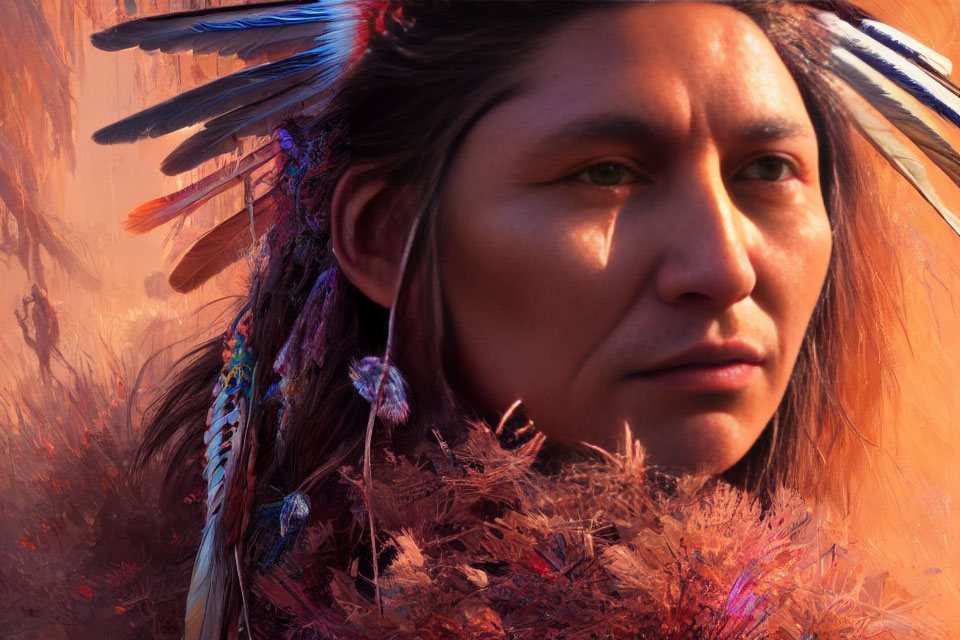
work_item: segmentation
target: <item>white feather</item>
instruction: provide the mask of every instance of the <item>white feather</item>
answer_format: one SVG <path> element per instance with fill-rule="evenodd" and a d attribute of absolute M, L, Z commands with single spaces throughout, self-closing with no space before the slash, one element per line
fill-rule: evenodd
<path fill-rule="evenodd" d="M 831 13 L 821 12 L 817 18 L 844 44 L 882 61 L 924 89 L 929 95 L 955 114 L 955 119 L 960 119 L 960 99 L 931 76 L 899 54 Z"/>
<path fill-rule="evenodd" d="M 875 20 L 865 19 L 861 23 L 893 39 L 899 41 L 904 45 L 913 50 L 929 65 L 943 76 L 949 76 L 952 72 L 952 61 L 945 56 L 924 45 L 906 34 L 886 24 Z"/>

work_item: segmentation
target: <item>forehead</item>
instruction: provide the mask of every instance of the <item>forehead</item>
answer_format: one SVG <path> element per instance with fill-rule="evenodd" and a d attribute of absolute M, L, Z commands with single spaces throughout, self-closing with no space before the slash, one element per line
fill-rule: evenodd
<path fill-rule="evenodd" d="M 520 73 L 520 91 L 501 116 L 519 123 L 516 133 L 527 133 L 600 112 L 642 117 L 666 136 L 710 132 L 721 136 L 726 129 L 741 131 L 753 122 L 786 119 L 809 123 L 799 89 L 767 37 L 749 17 L 732 8 L 716 4 L 693 2 L 628 2 L 587 12 L 546 37 Z"/>

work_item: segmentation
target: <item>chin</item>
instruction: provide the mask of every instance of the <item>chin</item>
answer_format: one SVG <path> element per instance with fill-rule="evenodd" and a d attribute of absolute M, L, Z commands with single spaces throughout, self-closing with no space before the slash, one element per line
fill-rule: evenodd
<path fill-rule="evenodd" d="M 639 440 L 647 453 L 647 463 L 668 472 L 679 474 L 684 473 L 717 475 L 724 472 L 735 465 L 748 452 L 763 430 L 763 426 L 756 429 L 746 426 L 741 419 L 727 413 L 713 413 L 687 417 L 674 421 L 666 420 L 650 431 L 633 430 L 634 438 Z"/>

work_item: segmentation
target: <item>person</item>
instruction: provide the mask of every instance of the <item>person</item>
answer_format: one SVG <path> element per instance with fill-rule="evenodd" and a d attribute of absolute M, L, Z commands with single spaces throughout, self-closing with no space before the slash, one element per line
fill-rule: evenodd
<path fill-rule="evenodd" d="M 956 123 L 944 59 L 847 2 L 573 2 L 394 0 L 219 9 L 125 23 L 93 37 L 99 47 L 215 51 L 257 61 L 296 52 L 188 92 L 95 133 L 98 142 L 118 142 L 206 123 L 164 161 L 164 171 L 178 173 L 233 148 L 237 136 L 273 132 L 270 141 L 189 188 L 135 210 L 128 226 L 142 231 L 194 210 L 211 195 L 243 182 L 248 199 L 243 210 L 201 238 L 171 274 L 173 288 L 189 290 L 223 268 L 252 242 L 258 259 L 248 297 L 226 335 L 201 347 L 155 410 L 140 461 L 166 450 L 173 475 L 197 483 L 202 449 L 207 518 L 187 596 L 186 638 L 245 632 L 249 637 L 679 637 L 702 638 L 935 636 L 920 617 L 885 611 L 848 586 L 840 546 L 823 555 L 817 526 L 797 498 L 842 504 L 844 485 L 875 430 L 868 407 L 856 413 L 842 389 L 876 387 L 890 365 L 877 318 L 893 308 L 876 269 L 885 246 L 864 165 L 852 138 L 858 129 L 951 224 L 956 224 L 916 163 L 864 99 L 946 170 L 958 159 L 926 108 Z"/>
<path fill-rule="evenodd" d="M 61 356 L 58 348 L 59 336 L 59 323 L 55 312 L 47 297 L 41 290 L 37 284 L 32 284 L 31 289 L 31 295 L 22 298 L 22 311 L 14 308 L 14 315 L 23 335 L 24 342 L 34 351 L 38 358 L 41 377 L 46 383 L 52 378 L 50 363 L 52 353 Z M 27 322 L 29 305 L 33 305 L 32 313 L 28 314 L 34 325 L 34 336 L 31 337 Z"/>

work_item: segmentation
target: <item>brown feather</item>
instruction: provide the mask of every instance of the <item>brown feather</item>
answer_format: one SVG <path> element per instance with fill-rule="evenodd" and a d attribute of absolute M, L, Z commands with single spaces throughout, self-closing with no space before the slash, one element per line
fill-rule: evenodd
<path fill-rule="evenodd" d="M 242 182 L 245 176 L 277 156 L 281 152 L 279 143 L 273 141 L 239 159 L 230 163 L 208 176 L 175 193 L 152 200 L 141 205 L 129 213 L 124 226 L 127 231 L 138 234 L 143 234 L 179 216 L 188 216 L 211 198 Z"/>
<path fill-rule="evenodd" d="M 243 251 L 252 243 L 251 233 L 250 210 L 245 207 L 203 235 L 180 260 L 169 277 L 169 282 L 172 288 L 179 292 L 185 293 L 193 290 L 235 262 Z M 254 231 L 259 238 L 273 223 L 281 197 L 278 190 L 274 190 L 257 199 L 253 204 Z"/>

